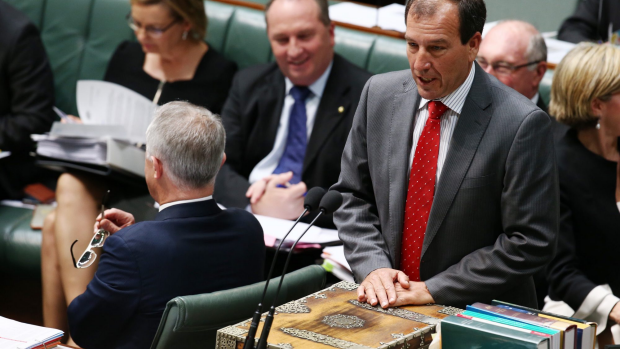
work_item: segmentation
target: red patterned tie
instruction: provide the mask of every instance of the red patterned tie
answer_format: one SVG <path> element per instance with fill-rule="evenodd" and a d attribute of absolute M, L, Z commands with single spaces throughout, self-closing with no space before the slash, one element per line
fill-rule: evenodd
<path fill-rule="evenodd" d="M 430 101 L 428 105 L 429 116 L 417 144 L 410 174 L 406 203 L 401 250 L 401 270 L 408 275 L 411 281 L 420 281 L 420 260 L 425 233 L 435 191 L 437 164 L 440 141 L 440 118 L 448 108 L 442 103 L 438 101 Z"/>

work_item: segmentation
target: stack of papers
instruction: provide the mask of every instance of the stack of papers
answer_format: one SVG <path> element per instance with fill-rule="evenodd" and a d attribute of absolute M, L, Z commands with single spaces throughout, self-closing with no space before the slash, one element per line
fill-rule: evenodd
<path fill-rule="evenodd" d="M 79 114 L 83 123 L 89 125 L 115 125 L 115 128 L 122 128 L 126 135 L 123 139 L 136 143 L 145 143 L 146 131 L 154 116 L 154 112 L 157 106 L 151 101 L 134 91 L 123 86 L 108 82 L 92 80 L 80 80 L 77 84 L 77 105 Z"/>
<path fill-rule="evenodd" d="M 9 349 L 54 348 L 59 344 L 60 340 L 65 333 L 59 330 L 32 325 L 19 322 L 2 317 L 0 317 L 0 349 Z"/>
<path fill-rule="evenodd" d="M 404 15 L 405 11 L 405 6 L 400 4 L 393 4 L 376 9 L 377 8 L 346 2 L 329 6 L 329 14 L 331 19 L 335 21 L 371 28 L 376 26 L 386 30 L 393 30 L 401 32 L 405 32 L 406 28 Z"/>
<path fill-rule="evenodd" d="M 144 177 L 144 150 L 132 144 L 145 144 L 146 129 L 154 116 L 156 105 L 138 93 L 119 85 L 102 81 L 81 80 L 77 85 L 77 105 L 83 124 L 62 123 L 56 122 L 48 135 L 32 135 L 33 139 L 38 142 L 37 154 L 49 158 L 82 164 L 102 166 L 113 168 Z"/>
<path fill-rule="evenodd" d="M 267 246 L 273 246 L 276 240 L 283 240 L 285 235 L 289 231 L 293 224 L 293 221 L 264 216 L 259 215 L 255 215 L 263 229 Z M 304 236 L 300 239 L 300 244 L 320 245 L 331 244 L 339 241 L 337 230 L 320 228 L 313 225 Z M 297 240 L 301 235 L 309 226 L 309 224 L 299 222 L 290 234 L 285 241 L 290 241 L 291 243 Z"/>
<path fill-rule="evenodd" d="M 321 257 L 325 259 L 323 266 L 327 271 L 332 273 L 335 276 L 344 281 L 354 282 L 354 278 L 352 272 L 352 270 L 347 261 L 345 257 L 344 250 L 344 246 L 332 246 L 324 248 Z"/>

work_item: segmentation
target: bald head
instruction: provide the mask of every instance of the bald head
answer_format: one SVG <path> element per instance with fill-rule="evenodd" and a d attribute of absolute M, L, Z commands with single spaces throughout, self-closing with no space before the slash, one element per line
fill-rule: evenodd
<path fill-rule="evenodd" d="M 496 77 L 505 84 L 529 98 L 533 98 L 538 91 L 538 87 L 546 70 L 547 49 L 542 37 L 536 28 L 527 22 L 511 20 L 501 22 L 490 30 L 483 39 L 478 56 L 478 60 L 486 71 Z M 532 64 L 514 70 L 506 69 L 496 69 L 492 66 L 504 65 L 508 67 L 518 67 L 528 63 Z"/>

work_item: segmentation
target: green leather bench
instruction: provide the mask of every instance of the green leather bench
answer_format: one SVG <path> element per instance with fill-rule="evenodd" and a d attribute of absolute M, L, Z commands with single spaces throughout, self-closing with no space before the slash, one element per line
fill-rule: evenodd
<path fill-rule="evenodd" d="M 77 114 L 75 99 L 76 81 L 83 79 L 102 79 L 109 59 L 120 42 L 134 38 L 124 18 L 130 11 L 129 0 L 5 0 L 26 13 L 40 31 L 54 74 L 57 106 L 68 113 Z M 254 64 L 274 61 L 266 34 L 266 27 L 262 11 L 211 1 L 205 1 L 209 21 L 207 39 L 211 46 L 238 64 L 241 69 Z M 40 271 L 40 232 L 31 230 L 29 224 L 32 213 L 30 210 L 0 206 L 0 271 L 10 271 L 38 275 Z M 341 28 L 336 28 L 336 51 L 356 64 L 374 73 L 404 69 L 408 67 L 404 41 Z"/>
<path fill-rule="evenodd" d="M 49 57 L 54 75 L 56 92 L 56 106 L 69 113 L 77 114 L 75 99 L 76 81 L 83 79 L 102 79 L 109 59 L 120 42 L 133 38 L 133 34 L 125 22 L 125 17 L 130 12 L 129 0 L 5 0 L 24 12 L 40 30 L 43 42 Z M 209 21 L 207 39 L 210 45 L 243 68 L 256 64 L 274 61 L 266 34 L 266 28 L 263 11 L 212 1 L 205 1 Z M 409 68 L 406 56 L 406 45 L 404 40 L 336 27 L 336 52 L 358 65 L 375 74 Z M 40 274 L 40 232 L 33 231 L 28 227 L 32 211 L 0 206 L 0 271 L 5 270 Z M 548 101 L 548 88 L 542 98 Z"/>

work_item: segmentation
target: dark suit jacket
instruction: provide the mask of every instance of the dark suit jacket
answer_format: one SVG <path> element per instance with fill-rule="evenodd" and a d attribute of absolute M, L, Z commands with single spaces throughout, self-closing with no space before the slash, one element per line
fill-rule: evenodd
<path fill-rule="evenodd" d="M 34 133 L 43 133 L 48 131 L 56 117 L 52 109 L 54 102 L 54 89 L 52 72 L 38 31 L 25 15 L 1 0 L 0 1 L 0 150 L 12 152 L 11 157 L 0 160 L 0 199 L 19 195 L 23 186 L 32 180 L 37 171 L 33 161 L 28 154 L 34 148 L 30 135 Z"/>
<path fill-rule="evenodd" d="M 226 150 L 227 160 L 217 177 L 214 197 L 224 206 L 244 208 L 250 203 L 245 194 L 249 186 L 248 178 L 254 167 L 272 151 L 279 124 L 285 96 L 285 79 L 275 62 L 246 69 L 237 74 L 222 113 L 222 120 L 226 130 Z M 337 181 L 340 170 L 340 159 L 351 125 L 354 113 L 364 84 L 371 75 L 336 54 L 333 60 L 333 66 L 317 111 L 313 130 L 308 142 L 303 168 L 302 179 L 309 188 L 319 186 L 327 189 Z M 330 220 L 324 221 L 322 225 L 333 225 Z M 343 112 L 338 111 L 340 107 L 344 108 Z"/>
<path fill-rule="evenodd" d="M 620 274 L 618 270 L 618 249 L 620 245 L 620 213 L 615 203 L 617 164 L 591 152 L 579 141 L 576 130 L 564 127 L 562 137 L 556 141 L 560 186 L 560 231 L 557 252 L 553 261 L 548 268 L 548 278 L 550 286 L 550 297 L 555 300 L 562 300 L 575 310 L 579 309 L 586 298 L 596 286 L 606 284 L 610 286 L 614 295 L 620 296 Z"/>
<path fill-rule="evenodd" d="M 620 1 L 614 0 L 581 0 L 574 14 L 563 22 L 558 34 L 558 39 L 575 43 L 586 41 L 601 41 L 605 42 L 609 40 L 609 26 L 612 25 L 612 32 L 620 30 Z"/>
<path fill-rule="evenodd" d="M 68 309 L 68 314 L 71 337 L 81 346 L 90 349 L 103 348 L 149 348 L 155 334 L 166 303 L 176 296 L 206 293 L 238 287 L 262 281 L 265 251 L 262 229 L 257 220 L 247 212 L 235 209 L 221 210 L 213 199 L 205 202 L 182 204 L 169 207 L 159 213 L 153 221 L 142 222 L 123 229 L 106 240 L 97 272 L 84 293 L 73 300 Z"/>
<path fill-rule="evenodd" d="M 557 238 L 559 207 L 557 175 L 549 117 L 526 98 L 486 73 L 476 64 L 475 77 L 452 137 L 441 175 L 438 181 L 423 244 L 420 270 L 422 278 L 437 303 L 462 307 L 473 302 L 490 302 L 493 298 L 530 306 L 537 306 L 532 275 L 543 267 L 552 257 Z M 358 282 L 362 280 L 373 270 L 384 267 L 399 269 L 412 136 L 415 114 L 420 98 L 410 70 L 372 76 L 364 89 L 342 160 L 342 171 L 338 182 L 333 188 L 344 195 L 344 204 L 334 215 L 347 258 Z"/>
<path fill-rule="evenodd" d="M 543 111 L 548 114 L 548 107 L 542 99 L 542 98 L 539 94 L 538 102 L 537 100 L 536 106 L 540 108 Z"/>

